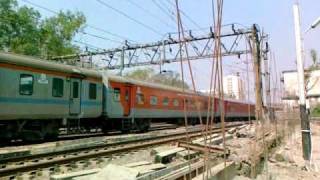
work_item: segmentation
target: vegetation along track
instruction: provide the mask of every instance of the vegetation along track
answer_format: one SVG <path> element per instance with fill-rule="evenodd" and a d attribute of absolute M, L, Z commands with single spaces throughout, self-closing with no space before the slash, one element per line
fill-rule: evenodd
<path fill-rule="evenodd" d="M 124 142 L 125 141 L 121 142 L 98 145 L 79 149 L 75 149 L 57 152 L 52 153 L 42 154 L 35 155 L 6 160 L 6 162 L 0 162 L 2 164 L 0 168 L 0 177 L 15 175 L 24 172 L 29 172 L 37 170 L 51 167 L 59 165 L 64 165 L 69 163 L 73 163 L 87 159 L 113 155 L 119 153 L 127 152 L 156 145 L 164 144 L 177 141 L 185 138 L 185 132 L 178 132 L 180 133 L 175 133 L 148 138 L 143 139 Z M 190 138 L 198 137 L 202 135 L 201 130 L 197 130 L 189 132 Z M 234 127 L 243 125 L 243 123 L 228 125 L 226 129 Z M 221 128 L 215 128 L 209 133 L 217 133 L 221 132 Z"/>

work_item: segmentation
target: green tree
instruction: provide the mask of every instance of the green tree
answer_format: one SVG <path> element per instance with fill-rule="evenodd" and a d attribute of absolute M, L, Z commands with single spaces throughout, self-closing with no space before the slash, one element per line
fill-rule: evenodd
<path fill-rule="evenodd" d="M 138 69 L 134 71 L 127 73 L 125 76 L 133 79 L 154 83 L 166 85 L 174 87 L 182 88 L 184 84 L 184 88 L 189 89 L 188 83 L 182 82 L 180 74 L 175 72 L 170 71 L 165 73 L 160 74 L 155 72 L 154 69 L 150 68 L 146 68 L 144 69 Z"/>
<path fill-rule="evenodd" d="M 150 81 L 154 75 L 155 73 L 153 69 L 149 68 L 144 68 L 146 69 L 138 69 L 130 72 L 125 75 L 127 77 L 138 80 L 145 81 Z"/>
<path fill-rule="evenodd" d="M 68 54 L 73 54 L 78 52 L 79 48 L 71 43 L 73 38 L 77 32 L 82 30 L 82 26 L 86 20 L 83 14 L 78 12 L 74 13 L 69 11 L 65 12 L 61 12 L 56 16 L 46 19 L 42 22 L 40 27 L 41 41 L 41 48 L 43 53 L 42 56 L 58 56 Z"/>
<path fill-rule="evenodd" d="M 36 41 L 39 39 L 38 32 L 37 22 L 40 17 L 40 14 L 32 9 L 24 7 L 20 8 L 17 8 L 17 2 L 14 0 L 2 0 L 0 3 L 0 48 L 9 51 L 26 54 L 34 55 L 40 52 L 35 47 L 40 43 Z"/>
<path fill-rule="evenodd" d="M 9 31 L 10 39 L 8 43 L 8 48 L 15 53 L 33 55 L 40 55 L 39 40 L 40 37 L 38 24 L 40 19 L 40 14 L 32 9 L 25 7 L 23 7 L 18 9 L 16 15 L 15 13 L 15 18 L 12 23 L 14 26 L 14 31 L 10 33 Z"/>
<path fill-rule="evenodd" d="M 79 30 L 81 30 L 86 20 L 83 14 L 78 12 L 74 13 L 69 11 L 65 12 L 60 12 L 55 16 L 46 19 L 42 19 L 40 13 L 32 8 L 29 8 L 25 6 L 19 7 L 16 0 L 0 0 L 0 50 L 23 54 L 43 57 L 61 55 L 71 53 L 76 53 L 80 49 L 76 46 L 72 45 L 72 39 Z"/>

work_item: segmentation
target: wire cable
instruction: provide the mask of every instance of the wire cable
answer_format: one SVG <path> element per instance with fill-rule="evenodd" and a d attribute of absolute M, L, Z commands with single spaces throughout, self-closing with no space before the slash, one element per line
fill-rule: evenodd
<path fill-rule="evenodd" d="M 158 1 L 154 0 L 152 0 L 153 3 L 169 17 L 172 21 L 176 23 L 175 17 L 174 16 L 174 12 L 171 10 L 170 9 L 163 1 L 159 1 L 159 4 Z M 184 24 L 182 25 L 187 29 L 189 30 L 184 30 L 184 32 L 188 32 L 191 31 L 191 28 L 188 28 L 182 21 L 180 22 Z M 176 7 L 175 3 L 171 2 L 167 0 L 168 4 L 169 2 L 169 6 L 172 5 L 174 9 L 175 7 L 176 9 Z M 201 31 L 207 33 L 203 30 L 200 29 L 204 29 L 199 27 L 201 26 L 198 26 Z M 193 46 L 195 46 L 195 44 L 193 42 L 189 43 Z M 184 14 L 186 14 L 180 9 L 179 11 Z M 202 45 L 198 42 L 195 42 L 199 45 Z M 171 33 L 173 34 L 177 34 L 177 32 L 173 32 L 175 33 Z"/>
<path fill-rule="evenodd" d="M 202 29 L 200 25 L 196 22 L 182 10 L 180 8 L 180 13 L 184 16 L 193 24 L 197 27 L 197 28 Z M 175 4 L 169 0 L 166 0 L 170 5 L 175 6 Z"/>
<path fill-rule="evenodd" d="M 123 42 L 112 39 L 105 37 L 97 35 L 83 31 L 79 31 L 79 32 L 84 34 L 87 35 L 100 39 L 113 42 L 116 43 L 122 44 Z"/>
<path fill-rule="evenodd" d="M 101 28 L 95 26 L 90 24 L 86 24 L 87 27 L 106 33 L 113 36 L 124 40 L 128 40 L 133 42 L 137 42 L 133 40 L 131 40 L 128 38 L 111 32 Z M 44 10 L 52 13 L 57 15 L 60 13 L 56 11 L 48 8 L 44 6 L 37 4 L 28 0 L 21 0 L 24 2 L 29 4 L 33 6 Z M 110 39 L 108 38 L 107 38 L 105 39 Z"/>
<path fill-rule="evenodd" d="M 99 50 L 104 49 L 99 47 L 98 47 L 94 45 L 80 41 L 76 40 L 71 40 L 74 42 L 80 44 L 82 44 L 90 48 L 95 50 Z"/>
<path fill-rule="evenodd" d="M 101 0 L 96 0 L 97 2 L 106 7 L 109 9 L 110 9 L 133 21 L 151 31 L 158 35 L 162 36 L 162 33 L 161 33 L 152 27 L 148 25 L 147 25 L 140 21 L 134 18 L 133 18 L 127 14 L 122 11 L 120 11 L 120 10 L 113 7 L 105 2 Z"/>
<path fill-rule="evenodd" d="M 165 14 L 174 22 L 176 22 L 174 15 L 174 14 L 168 7 L 167 10 L 159 4 L 156 0 L 152 0 L 153 3 Z M 171 13 L 173 14 L 170 14 Z"/>
<path fill-rule="evenodd" d="M 138 8 L 142 10 L 148 14 L 155 19 L 159 20 L 160 21 L 164 24 L 165 24 L 169 27 L 173 29 L 175 29 L 175 27 L 171 25 L 167 22 L 161 18 L 154 14 L 152 12 L 145 8 L 140 5 L 133 0 L 130 0 L 126 1 Z"/>
<path fill-rule="evenodd" d="M 131 39 L 117 34 L 111 32 L 101 28 L 88 24 L 87 23 L 87 27 L 91 28 L 98 31 L 106 33 L 115 37 L 117 37 L 123 40 L 126 40 L 137 43 L 137 41 Z"/>

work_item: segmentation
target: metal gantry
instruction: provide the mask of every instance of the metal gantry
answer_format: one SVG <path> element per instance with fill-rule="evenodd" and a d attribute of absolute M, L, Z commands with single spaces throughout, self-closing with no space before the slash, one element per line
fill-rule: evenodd
<path fill-rule="evenodd" d="M 207 35 L 197 36 L 188 31 L 188 36 L 179 41 L 176 34 L 169 34 L 166 39 L 154 43 L 140 44 L 129 44 L 127 40 L 122 47 L 98 51 L 87 51 L 83 53 L 50 58 L 53 60 L 62 60 L 64 63 L 77 64 L 89 63 L 91 66 L 96 63 L 99 64 L 97 68 L 101 70 L 120 70 L 120 74 L 121 76 L 124 69 L 138 66 L 159 65 L 161 70 L 161 66 L 164 64 L 173 63 L 181 61 L 179 57 L 180 51 L 184 54 L 182 61 L 193 60 L 209 59 L 215 56 L 213 49 L 214 44 L 217 37 L 210 28 Z M 268 95 L 268 93 L 264 92 L 262 85 L 264 81 L 266 82 L 268 72 L 262 73 L 263 67 L 262 60 L 268 60 L 268 55 L 269 49 L 267 39 L 268 41 L 268 36 L 261 32 L 259 30 L 258 26 L 254 24 L 251 28 L 236 28 L 234 24 L 228 26 L 224 26 L 223 30 L 230 32 L 226 33 L 221 33 L 221 52 L 222 56 L 238 56 L 239 58 L 243 54 L 251 54 L 252 56 L 255 81 L 256 107 L 256 115 L 257 119 L 263 119 L 262 113 L 263 114 L 267 113 L 266 103 L 263 97 Z M 185 49 L 179 47 L 179 43 L 186 43 L 188 50 L 188 59 L 185 53 Z M 246 44 L 249 45 L 249 49 L 245 48 Z"/>
<path fill-rule="evenodd" d="M 179 41 L 176 33 L 170 34 L 169 33 L 166 39 L 153 43 L 141 44 L 129 44 L 127 40 L 122 47 L 98 51 L 87 51 L 83 53 L 50 58 L 53 60 L 59 60 L 73 64 L 88 62 L 91 64 L 99 63 L 98 69 L 103 70 L 120 70 L 120 76 L 125 68 L 129 68 L 139 66 L 156 65 L 160 65 L 160 73 L 162 64 L 174 63 L 181 61 L 179 57 L 180 51 L 184 54 L 182 61 L 208 59 L 215 56 L 213 49 L 214 44 L 217 37 L 210 28 L 207 35 L 197 36 L 193 35 L 191 31 L 187 31 L 188 36 Z M 262 85 L 268 77 L 268 72 L 261 73 L 264 70 L 262 60 L 268 61 L 269 44 L 268 46 L 268 36 L 261 32 L 255 23 L 251 28 L 236 28 L 234 24 L 229 25 L 231 26 L 224 26 L 223 30 L 230 32 L 228 33 L 221 33 L 221 52 L 222 56 L 236 56 L 240 57 L 243 54 L 251 54 L 252 57 L 255 81 L 256 107 L 256 115 L 257 119 L 264 119 L 262 114 L 267 113 L 266 103 L 263 97 L 268 95 L 268 93 L 264 92 Z M 179 43 L 186 43 L 188 50 L 188 59 L 184 48 L 179 48 Z M 245 48 L 246 44 L 249 45 L 249 49 Z"/>
<path fill-rule="evenodd" d="M 160 41 L 154 43 L 140 44 L 131 44 L 126 41 L 122 47 L 98 51 L 82 52 L 84 53 L 49 58 L 53 60 L 61 60 L 70 62 L 71 64 L 77 62 L 99 62 L 99 68 L 112 70 L 117 69 L 123 70 L 123 69 L 137 66 L 156 65 L 162 65 L 168 63 L 172 63 L 180 61 L 178 57 L 180 49 L 179 46 L 180 41 L 176 38 L 177 34 L 174 33 L 168 34 L 166 38 Z M 241 56 L 242 54 L 251 53 L 251 50 L 245 50 L 241 44 L 245 43 L 249 40 L 253 33 L 252 28 L 242 29 L 237 29 L 234 25 L 230 25 L 229 29 L 225 28 L 228 33 L 221 34 L 222 46 L 222 56 Z M 214 57 L 213 49 L 212 47 L 216 38 L 217 38 L 213 32 L 212 28 L 208 28 L 208 34 L 204 35 L 193 35 L 192 31 L 188 31 L 188 36 L 187 38 L 180 40 L 187 43 L 189 54 L 189 60 L 207 59 Z M 187 60 L 185 57 L 183 61 Z"/>

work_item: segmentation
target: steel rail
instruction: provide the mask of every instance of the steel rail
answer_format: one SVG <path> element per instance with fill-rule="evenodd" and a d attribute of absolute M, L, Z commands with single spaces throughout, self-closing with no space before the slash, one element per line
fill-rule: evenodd
<path fill-rule="evenodd" d="M 139 149 L 156 145 L 165 144 L 171 142 L 177 141 L 185 138 L 185 132 L 180 133 L 176 133 L 168 135 L 157 137 L 148 138 L 141 140 L 135 140 L 128 142 L 123 142 L 111 144 L 102 145 L 98 145 L 94 147 L 89 147 L 73 150 L 68 150 L 61 152 L 50 153 L 46 154 L 42 154 L 21 158 L 15 159 L 21 161 L 27 161 L 31 164 L 23 165 L 19 165 L 12 167 L 0 169 L 0 177 L 3 177 L 22 173 L 23 172 L 28 172 L 40 169 L 48 168 L 53 166 L 71 163 L 92 158 L 96 158 L 102 156 L 110 155 L 122 152 L 127 152 L 133 150 Z M 201 130 L 197 130 L 199 131 L 191 132 L 190 137 L 193 138 L 197 137 L 202 136 Z M 216 128 L 209 133 L 220 133 L 222 129 Z M 42 162 L 32 162 L 32 160 L 39 160 L 39 158 L 46 158 L 46 160 Z M 243 123 L 239 124 L 227 126 L 230 128 L 243 125 Z M 65 154 L 63 158 L 52 158 L 53 155 L 57 156 Z M 92 151 L 79 155 L 74 154 L 84 152 L 89 149 Z M 67 153 L 71 153 L 69 157 L 65 157 Z M 102 151 L 97 151 L 99 149 Z"/>

